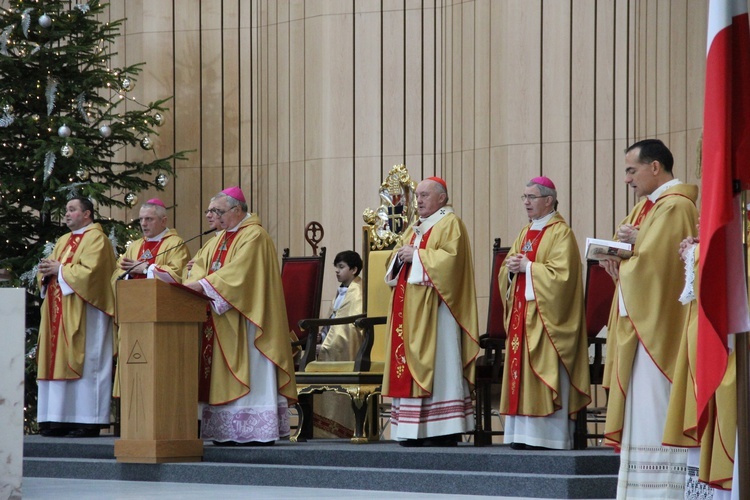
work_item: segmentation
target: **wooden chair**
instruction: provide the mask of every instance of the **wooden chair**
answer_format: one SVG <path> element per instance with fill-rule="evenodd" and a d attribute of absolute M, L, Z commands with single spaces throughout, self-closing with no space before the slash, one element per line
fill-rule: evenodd
<path fill-rule="evenodd" d="M 363 270 L 360 275 L 363 280 L 363 315 L 330 319 L 313 317 L 301 321 L 299 325 L 306 340 L 305 354 L 296 375 L 299 403 L 300 426 L 289 441 L 296 442 L 312 438 L 312 398 L 314 394 L 330 391 L 349 396 L 355 418 L 353 444 L 379 440 L 378 402 L 383 378 L 386 339 L 385 332 L 391 294 L 391 288 L 385 284 L 384 277 L 391 252 L 403 229 L 407 227 L 416 212 L 416 202 L 412 194 L 416 186 L 411 180 L 404 165 L 397 165 L 392 168 L 381 187 L 380 194 L 381 199 L 390 197 L 393 203 L 387 206 L 381 205 L 377 212 L 369 209 L 363 214 L 366 224 L 363 228 L 362 245 Z M 321 326 L 353 323 L 363 331 L 364 339 L 361 347 L 354 360 L 342 361 L 316 361 L 317 331 Z"/>
<path fill-rule="evenodd" d="M 313 256 L 290 257 L 288 247 L 283 250 L 281 273 L 287 312 L 289 330 L 294 333 L 293 346 L 297 347 L 303 345 L 306 341 L 306 332 L 298 325 L 302 319 L 319 317 L 325 264 L 326 248 L 322 247 L 318 254 L 318 244 L 322 239 L 324 233 L 322 227 L 318 222 L 313 221 L 307 224 L 305 231 L 305 239 L 312 246 Z"/>
<path fill-rule="evenodd" d="M 575 440 L 577 449 L 584 449 L 588 439 L 603 439 L 603 432 L 597 432 L 597 426 L 603 424 L 606 417 L 606 400 L 603 405 L 598 404 L 598 397 L 597 390 L 603 381 L 604 366 L 603 347 L 606 343 L 606 338 L 596 337 L 607 324 L 616 288 L 613 280 L 599 264 L 597 260 L 588 260 L 585 289 L 585 305 L 588 341 L 589 345 L 594 347 L 594 354 L 589 364 L 591 384 L 593 386 L 592 403 L 588 408 L 579 412 Z M 589 428 L 589 424 L 594 426 L 593 433 Z"/>
<path fill-rule="evenodd" d="M 506 335 L 504 324 L 504 310 L 500 295 L 500 290 L 498 282 L 498 274 L 510 249 L 509 247 L 501 247 L 501 238 L 496 238 L 493 246 L 488 313 L 486 332 L 480 336 L 480 347 L 484 349 L 484 354 L 477 359 L 476 366 L 476 383 L 475 387 L 476 399 L 476 429 L 474 435 L 474 446 L 484 446 L 492 444 L 492 435 L 503 435 L 503 430 L 493 431 L 491 422 L 492 412 L 491 390 L 493 385 L 500 385 L 502 381 Z"/>

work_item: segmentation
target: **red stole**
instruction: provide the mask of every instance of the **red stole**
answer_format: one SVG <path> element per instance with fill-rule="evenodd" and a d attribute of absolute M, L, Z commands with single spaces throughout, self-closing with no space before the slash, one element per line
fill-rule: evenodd
<path fill-rule="evenodd" d="M 390 388 L 388 396 L 393 397 L 411 397 L 411 390 L 413 383 L 413 377 L 409 369 L 406 357 L 404 341 L 404 318 L 403 314 L 407 280 L 411 267 L 411 263 L 404 263 L 399 272 L 397 283 L 394 292 L 391 320 L 391 337 L 390 370 L 389 374 Z M 419 249 L 425 249 L 431 230 L 423 235 L 419 245 Z M 416 238 L 416 232 L 412 237 L 409 244 L 412 245 Z"/>
<path fill-rule="evenodd" d="M 51 380 L 55 379 L 54 372 L 58 343 L 61 331 L 64 337 L 65 336 L 63 320 L 63 303 L 62 305 L 63 294 L 56 276 L 49 277 L 47 292 L 48 299 L 46 302 L 48 310 L 50 341 L 49 376 Z M 72 234 L 62 251 L 61 266 L 70 264 L 84 234 Z"/>
<path fill-rule="evenodd" d="M 634 226 L 638 229 L 651 209 L 656 204 L 649 199 L 647 199 L 637 217 Z"/>
<path fill-rule="evenodd" d="M 508 355 L 510 382 L 508 415 L 518 415 L 518 410 L 521 392 L 522 370 L 522 353 L 525 348 L 524 343 L 526 331 L 526 316 L 527 304 L 525 293 L 527 276 L 526 272 L 520 272 L 516 277 L 516 282 L 513 294 L 513 300 L 507 347 Z M 530 261 L 534 262 L 541 237 L 548 226 L 546 226 L 541 230 L 529 230 L 525 235 L 522 246 L 522 251 Z"/>
<path fill-rule="evenodd" d="M 136 260 L 140 261 L 147 262 L 149 266 L 155 263 L 155 258 L 162 243 L 168 236 L 166 236 L 158 241 L 148 241 L 144 240 L 138 252 L 138 256 Z M 134 275 L 129 275 L 130 279 L 144 279 L 148 276 L 145 274 L 138 274 Z M 149 258 L 144 259 L 144 254 Z"/>
<path fill-rule="evenodd" d="M 210 303 L 206 310 L 207 320 L 202 324 L 201 346 L 200 350 L 199 389 L 199 401 L 208 403 L 210 394 L 210 386 L 211 370 L 213 355 L 213 347 L 215 335 L 215 328 Z M 208 271 L 208 275 L 212 274 L 223 266 L 229 249 L 239 231 L 224 234 L 211 259 Z"/>

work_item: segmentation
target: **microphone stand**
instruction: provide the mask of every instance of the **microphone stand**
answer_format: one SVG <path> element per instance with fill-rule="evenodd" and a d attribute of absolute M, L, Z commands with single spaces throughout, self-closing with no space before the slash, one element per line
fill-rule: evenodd
<path fill-rule="evenodd" d="M 215 231 L 215 229 L 209 229 L 176 245 L 155 255 L 154 260 L 157 257 L 176 249 L 183 245 L 200 237 L 211 233 Z M 133 265 L 120 275 L 117 280 L 122 280 L 130 274 L 134 268 L 146 261 L 139 261 Z"/>

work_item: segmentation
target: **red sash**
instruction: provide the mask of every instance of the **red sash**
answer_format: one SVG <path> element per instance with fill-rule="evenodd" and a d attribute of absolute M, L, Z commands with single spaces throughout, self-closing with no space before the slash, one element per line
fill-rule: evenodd
<path fill-rule="evenodd" d="M 520 272 L 516 277 L 516 282 L 513 294 L 513 300 L 507 347 L 510 379 L 509 392 L 509 402 L 508 415 L 518 415 L 518 409 L 520 400 L 522 375 L 522 353 L 525 348 L 524 343 L 526 332 L 526 316 L 527 302 L 525 296 L 525 292 L 527 276 L 526 272 Z M 545 226 L 541 231 L 535 230 L 527 231 L 521 248 L 531 248 L 524 252 L 529 261 L 535 261 L 536 253 L 542 236 L 548 226 Z"/>
<path fill-rule="evenodd" d="M 64 337 L 65 336 L 63 320 L 63 306 L 62 301 L 63 295 L 56 275 L 49 278 L 47 290 L 47 301 L 50 337 L 49 358 L 49 372 L 48 376 L 50 380 L 54 379 L 54 372 L 57 348 L 61 330 Z M 73 234 L 69 239 L 62 251 L 63 259 L 61 265 L 70 264 L 84 234 Z"/>
<path fill-rule="evenodd" d="M 166 236 L 158 241 L 146 241 L 144 240 L 138 252 L 138 257 L 136 260 L 147 262 L 149 266 L 155 263 L 155 259 L 160 247 L 162 243 L 168 236 Z M 140 273 L 140 274 L 131 275 L 130 278 L 133 279 L 145 279 L 148 275 Z M 142 255 L 148 251 L 151 256 L 149 259 L 142 260 Z"/>
<path fill-rule="evenodd" d="M 404 263 L 400 269 L 396 286 L 394 292 L 393 304 L 391 314 L 391 337 L 390 368 L 389 376 L 390 386 L 388 397 L 412 397 L 411 390 L 414 380 L 407 363 L 404 340 L 404 305 L 408 275 L 411 268 L 411 263 Z M 425 249 L 431 230 L 429 230 L 423 235 L 418 249 Z M 414 233 L 409 244 L 412 245 L 416 237 Z"/>
<path fill-rule="evenodd" d="M 210 385 L 215 329 L 211 307 L 212 306 L 206 305 L 206 321 L 202 324 L 201 346 L 200 350 L 199 389 L 199 401 L 208 403 L 210 395 Z M 239 231 L 224 234 L 211 259 L 208 271 L 208 275 L 212 274 L 223 266 L 229 249 Z M 216 263 L 218 267 L 214 269 Z"/>

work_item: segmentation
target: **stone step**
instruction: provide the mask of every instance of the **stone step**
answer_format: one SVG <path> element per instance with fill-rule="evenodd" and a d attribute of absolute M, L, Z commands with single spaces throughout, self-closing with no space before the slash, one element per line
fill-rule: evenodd
<path fill-rule="evenodd" d="M 614 498 L 619 458 L 609 449 L 595 449 L 580 451 L 515 451 L 506 446 L 476 447 L 466 443 L 453 448 L 403 448 L 392 442 L 381 442 L 355 446 L 343 440 L 319 440 L 295 444 L 282 441 L 271 447 L 216 447 L 207 442 L 204 452 L 204 461 L 199 463 L 137 464 L 119 463 L 114 459 L 114 438 L 73 439 L 28 436 L 25 441 L 24 476 L 91 479 L 275 486 L 316 487 L 369 490 L 548 498 Z"/>

